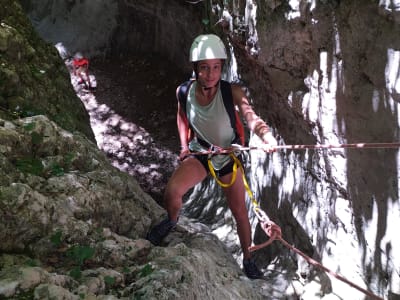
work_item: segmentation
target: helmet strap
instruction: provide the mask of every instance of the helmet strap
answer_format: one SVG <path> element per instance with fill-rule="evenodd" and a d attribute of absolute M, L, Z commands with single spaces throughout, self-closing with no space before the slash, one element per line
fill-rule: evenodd
<path fill-rule="evenodd" d="M 195 75 L 196 82 L 198 79 L 198 69 L 197 71 L 198 66 L 198 62 L 193 62 L 193 68 Z"/>

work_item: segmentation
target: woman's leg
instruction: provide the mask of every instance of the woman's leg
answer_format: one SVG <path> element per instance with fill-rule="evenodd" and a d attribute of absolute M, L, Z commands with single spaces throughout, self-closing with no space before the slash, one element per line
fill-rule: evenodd
<path fill-rule="evenodd" d="M 164 195 L 164 206 L 168 213 L 168 217 L 152 228 L 147 235 L 147 239 L 155 245 L 160 245 L 162 241 L 176 225 L 182 205 L 182 197 L 190 188 L 201 181 L 206 177 L 207 173 L 203 165 L 195 158 L 189 157 L 182 162 L 172 175 L 167 185 Z"/>
<path fill-rule="evenodd" d="M 251 257 L 251 255 L 248 249 L 251 245 L 251 228 L 249 220 L 248 213 L 245 202 L 245 191 L 241 169 L 239 168 L 237 171 L 236 180 L 230 187 L 224 188 L 224 192 L 228 201 L 228 205 L 236 221 L 237 231 L 243 253 L 243 258 L 247 259 Z M 230 183 L 231 179 L 233 173 L 231 173 L 221 177 L 221 181 L 225 183 Z"/>
<path fill-rule="evenodd" d="M 259 279 L 263 277 L 263 273 L 259 270 L 251 256 L 249 249 L 251 242 L 251 228 L 249 220 L 248 213 L 245 202 L 245 189 L 241 169 L 238 169 L 236 179 L 232 186 L 224 189 L 228 204 L 236 221 L 237 230 L 243 254 L 243 268 L 246 275 L 251 279 Z M 226 175 L 221 178 L 224 183 L 230 182 L 233 173 Z"/>
<path fill-rule="evenodd" d="M 179 166 L 172 175 L 168 182 L 164 195 L 164 206 L 168 213 L 169 219 L 172 221 L 177 221 L 182 205 L 182 198 L 187 191 L 206 178 L 207 174 L 206 170 L 199 160 L 193 157 L 189 157 L 183 160 Z"/>

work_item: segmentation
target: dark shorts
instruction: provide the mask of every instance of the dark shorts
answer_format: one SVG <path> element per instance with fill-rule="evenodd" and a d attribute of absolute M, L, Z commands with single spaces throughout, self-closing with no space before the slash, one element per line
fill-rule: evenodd
<path fill-rule="evenodd" d="M 233 168 L 234 162 L 232 158 L 231 161 L 227 164 L 221 169 L 219 170 L 215 170 L 215 174 L 219 177 L 220 177 L 224 176 L 233 172 Z M 203 166 L 208 174 L 210 171 L 208 165 L 208 156 L 206 155 L 193 155 Z M 241 154 L 237 156 L 237 157 L 241 163 L 242 165 L 243 163 L 242 155 Z"/>

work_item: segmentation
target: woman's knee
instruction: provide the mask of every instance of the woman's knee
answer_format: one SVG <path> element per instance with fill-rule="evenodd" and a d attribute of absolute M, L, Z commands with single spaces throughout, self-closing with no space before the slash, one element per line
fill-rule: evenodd
<path fill-rule="evenodd" d="M 185 191 L 183 186 L 180 182 L 174 181 L 170 181 L 167 185 L 164 194 L 164 198 L 167 199 L 177 199 L 177 198 L 181 199 L 185 193 L 187 191 Z"/>
<path fill-rule="evenodd" d="M 170 214 L 174 214 L 180 210 L 182 206 L 182 195 L 181 197 L 179 193 L 171 187 L 169 187 L 165 190 L 164 197 L 164 207 Z"/>

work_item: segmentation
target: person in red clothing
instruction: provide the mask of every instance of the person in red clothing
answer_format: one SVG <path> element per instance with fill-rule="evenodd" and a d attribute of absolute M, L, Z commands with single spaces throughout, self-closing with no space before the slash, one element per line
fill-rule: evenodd
<path fill-rule="evenodd" d="M 191 155 L 191 153 L 216 148 L 228 148 L 235 142 L 235 132 L 223 102 L 221 90 L 221 78 L 224 62 L 227 58 L 226 49 L 220 38 L 214 34 L 199 35 L 194 41 L 191 47 L 190 56 L 196 78 L 187 91 L 187 101 L 184 109 L 178 100 L 177 122 L 181 146 L 181 163 L 172 175 L 166 187 L 164 198 L 164 204 L 168 217 L 150 230 L 146 238 L 155 245 L 159 245 L 163 239 L 177 224 L 182 204 L 182 198 L 185 193 L 208 176 L 213 168 L 213 173 L 217 174 L 219 181 L 223 183 L 222 187 L 229 207 L 235 219 L 239 238 L 243 254 L 243 265 L 245 274 L 252 279 L 257 279 L 263 276 L 251 256 L 249 249 L 252 240 L 251 235 L 251 228 L 245 201 L 245 188 L 241 168 L 235 168 L 236 161 L 229 155 L 220 154 L 214 155 L 210 158 L 204 155 Z M 244 91 L 239 85 L 231 84 L 232 100 L 251 131 L 258 135 L 264 144 L 265 152 L 274 152 L 277 142 L 266 123 L 254 112 Z M 188 132 L 188 125 L 194 134 L 193 138 L 189 141 Z M 177 97 L 180 92 L 177 88 Z M 235 174 L 237 179 L 232 180 Z"/>
<path fill-rule="evenodd" d="M 73 63 L 74 75 L 79 77 L 80 79 L 78 83 L 80 84 L 84 84 L 88 90 L 92 88 L 91 86 L 89 72 L 89 61 L 87 58 L 80 56 L 82 55 L 78 55 L 73 59 Z"/>

